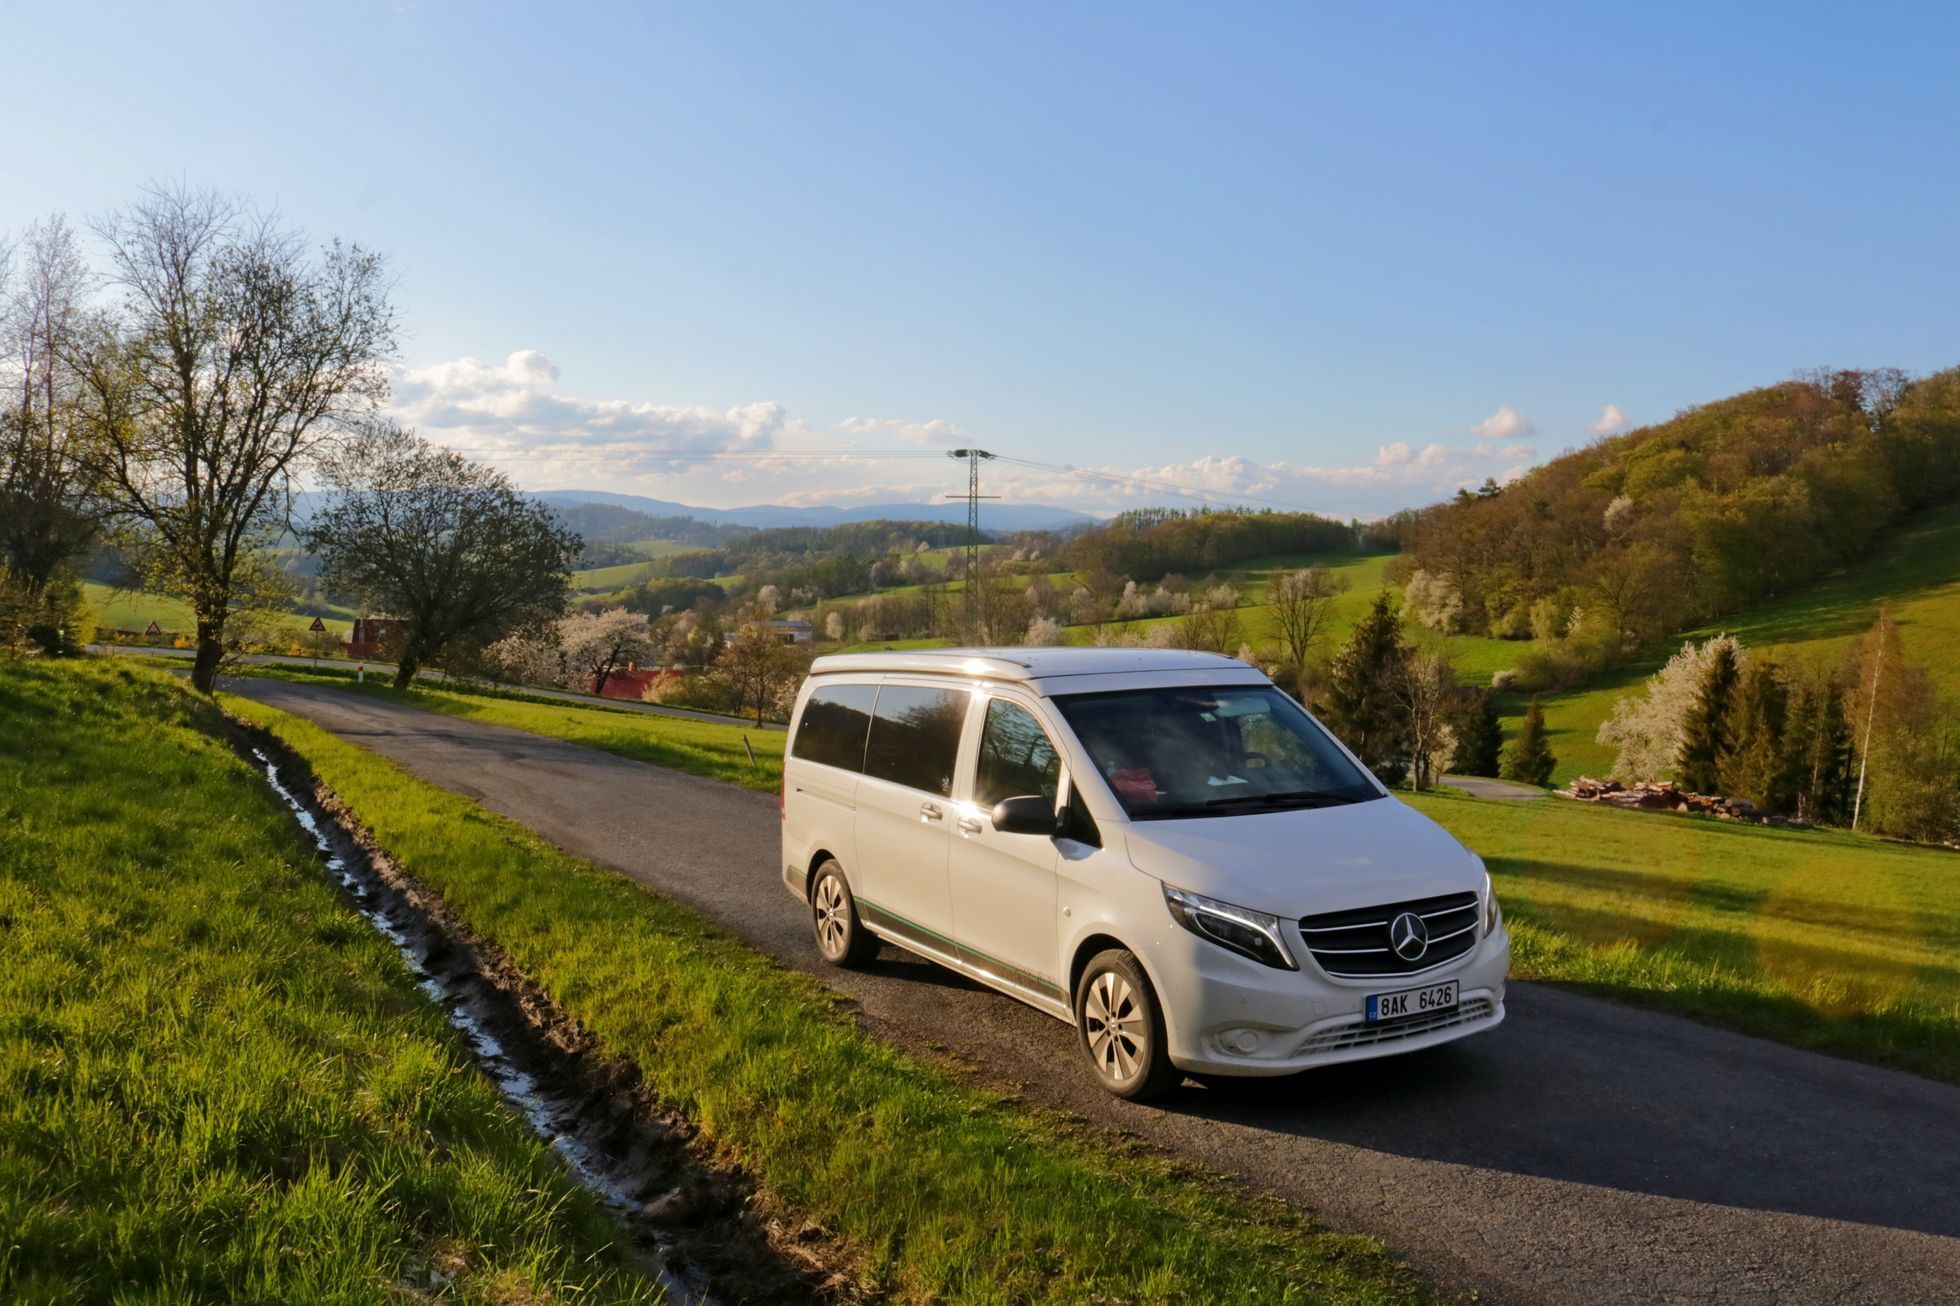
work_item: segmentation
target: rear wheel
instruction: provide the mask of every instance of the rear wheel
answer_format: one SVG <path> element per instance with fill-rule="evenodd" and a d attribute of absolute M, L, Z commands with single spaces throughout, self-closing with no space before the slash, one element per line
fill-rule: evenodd
<path fill-rule="evenodd" d="M 1139 1102 L 1160 1096 L 1178 1081 L 1179 1074 L 1169 1059 L 1163 1019 L 1151 985 L 1134 955 L 1125 949 L 1112 949 L 1096 955 L 1084 969 L 1076 987 L 1075 1010 L 1080 1043 L 1099 1082 L 1111 1094 Z"/>
<path fill-rule="evenodd" d="M 879 942 L 860 922 L 849 886 L 841 869 L 834 860 L 827 860 L 817 868 L 810 897 L 814 932 L 820 955 L 832 965 L 853 969 L 868 962 L 877 954 Z"/>

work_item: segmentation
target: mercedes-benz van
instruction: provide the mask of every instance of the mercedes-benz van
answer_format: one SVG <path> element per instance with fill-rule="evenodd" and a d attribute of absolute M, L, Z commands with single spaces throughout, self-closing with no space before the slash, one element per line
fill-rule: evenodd
<path fill-rule="evenodd" d="M 1088 1065 L 1108 1091 L 1137 1100 L 1160 1093 L 1184 1072 L 1261 1076 L 1423 1048 L 1495 1027 L 1503 1018 L 1510 941 L 1483 863 L 1436 824 L 1396 799 L 1315 719 L 1253 667 L 1215 654 L 1141 649 L 1011 648 L 834 655 L 817 659 L 794 707 L 782 791 L 783 878 L 808 907 L 819 953 L 833 965 L 860 966 L 886 941 L 979 980 L 1076 1026 Z"/>

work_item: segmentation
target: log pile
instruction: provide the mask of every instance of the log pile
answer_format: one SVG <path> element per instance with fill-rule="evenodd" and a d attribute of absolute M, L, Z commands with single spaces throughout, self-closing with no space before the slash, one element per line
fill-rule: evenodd
<path fill-rule="evenodd" d="M 1774 826 L 1798 826 L 1802 823 L 1757 809 L 1753 803 L 1744 798 L 1706 795 L 1684 791 L 1671 781 L 1639 782 L 1629 786 L 1615 780 L 1602 780 L 1581 775 L 1558 795 L 1627 809 L 1672 811 L 1714 816 L 1723 819 Z"/>

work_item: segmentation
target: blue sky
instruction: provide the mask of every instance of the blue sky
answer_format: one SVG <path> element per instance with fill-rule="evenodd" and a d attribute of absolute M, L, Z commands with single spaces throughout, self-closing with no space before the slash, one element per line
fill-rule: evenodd
<path fill-rule="evenodd" d="M 10 159 L 0 174 L 0 233 L 57 208 L 84 220 L 127 202 L 148 179 L 181 179 L 246 194 L 317 235 L 337 233 L 390 252 L 406 323 L 398 407 L 425 432 L 498 461 L 534 489 L 581 484 L 716 505 L 910 497 L 953 484 L 932 460 L 674 462 L 675 451 L 940 447 L 956 443 L 1341 512 L 1387 512 L 1586 441 L 1592 428 L 1658 420 L 1687 405 L 1825 363 L 1934 369 L 1960 362 L 1960 8 L 1725 6 L 704 4 L 694 6 L 208 5 L 9 5 L 3 23 L 17 58 L 0 86 Z M 998 489 L 1102 511 L 1157 496 L 1133 487 L 1003 467 Z"/>

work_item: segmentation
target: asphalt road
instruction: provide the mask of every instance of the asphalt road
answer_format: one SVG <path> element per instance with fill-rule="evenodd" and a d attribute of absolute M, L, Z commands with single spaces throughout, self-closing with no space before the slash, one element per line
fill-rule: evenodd
<path fill-rule="evenodd" d="M 1960 1089 L 1529 984 L 1514 985 L 1503 1028 L 1441 1049 L 1279 1080 L 1188 1083 L 1165 1104 L 1143 1108 L 1107 1098 L 1077 1066 L 1073 1032 L 1059 1022 L 895 950 L 862 975 L 820 967 L 802 908 L 780 887 L 775 799 L 518 731 L 442 717 L 313 685 L 240 680 L 234 690 L 297 713 L 521 822 L 563 847 L 695 906 L 793 967 L 814 971 L 857 1000 L 870 1027 L 905 1044 L 949 1050 L 1037 1100 L 1112 1126 L 1286 1197 L 1336 1228 L 1377 1235 L 1444 1286 L 1507 1301 L 1960 1302 Z"/>

